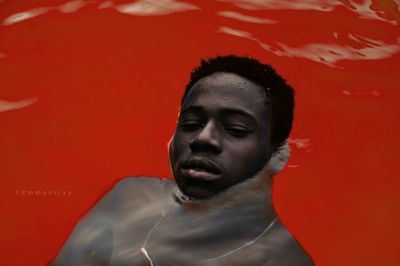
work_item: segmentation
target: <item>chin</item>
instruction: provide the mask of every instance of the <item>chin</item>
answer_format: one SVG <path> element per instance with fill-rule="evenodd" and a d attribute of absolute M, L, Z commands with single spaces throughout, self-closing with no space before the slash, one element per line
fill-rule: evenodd
<path fill-rule="evenodd" d="M 205 199 L 213 196 L 217 194 L 223 190 L 224 189 L 220 189 L 220 185 L 214 181 L 205 181 L 187 178 L 181 175 L 175 175 L 174 178 L 177 185 L 183 194 L 187 196 L 192 198 Z"/>
<path fill-rule="evenodd" d="M 198 186 L 193 186 L 189 185 L 182 188 L 181 189 L 181 190 L 185 195 L 190 197 L 192 198 L 205 199 L 213 196 L 218 193 L 218 192 L 205 188 Z"/>

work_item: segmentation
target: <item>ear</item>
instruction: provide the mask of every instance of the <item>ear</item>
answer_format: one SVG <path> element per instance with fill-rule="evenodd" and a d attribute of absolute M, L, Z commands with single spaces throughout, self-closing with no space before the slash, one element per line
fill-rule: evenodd
<path fill-rule="evenodd" d="M 290 157 L 290 147 L 286 141 L 281 145 L 280 145 L 272 155 L 270 161 L 269 159 L 268 165 L 273 174 L 275 174 L 279 172 L 284 168 L 288 161 Z"/>

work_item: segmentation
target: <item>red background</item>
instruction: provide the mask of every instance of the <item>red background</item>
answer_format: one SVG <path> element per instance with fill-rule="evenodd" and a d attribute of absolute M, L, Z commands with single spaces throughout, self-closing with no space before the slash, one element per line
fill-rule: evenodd
<path fill-rule="evenodd" d="M 43 265 L 55 256 L 78 220 L 115 182 L 124 177 L 142 175 L 171 177 L 168 164 L 166 144 L 174 130 L 180 98 L 191 69 L 199 63 L 200 58 L 222 54 L 250 55 L 273 65 L 296 90 L 296 117 L 291 139 L 292 154 L 288 167 L 275 178 L 274 201 L 282 220 L 310 253 L 318 265 L 399 265 L 400 206 L 398 169 L 399 125 L 400 13 L 396 1 L 298 1 L 294 3 L 249 0 L 201 1 L 188 0 L 179 7 L 174 0 L 138 1 L 142 9 L 125 10 L 123 4 L 139 4 L 133 1 L 87 1 L 43 0 L 29 1 L 0 1 L 0 238 L 0 265 Z M 72 192 L 72 195 L 22 195 L 24 190 Z M 238 13 L 254 19 L 239 17 Z"/>

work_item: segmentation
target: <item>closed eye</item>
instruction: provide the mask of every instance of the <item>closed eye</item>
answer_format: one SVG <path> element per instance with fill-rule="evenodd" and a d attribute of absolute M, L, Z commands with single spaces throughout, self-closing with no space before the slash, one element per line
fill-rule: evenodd
<path fill-rule="evenodd" d="M 180 125 L 181 128 L 186 131 L 195 131 L 203 127 L 203 124 L 197 120 L 185 120 L 181 122 Z"/>
<path fill-rule="evenodd" d="M 225 126 L 224 128 L 227 133 L 235 137 L 241 138 L 245 137 L 252 132 L 252 130 L 246 127 L 241 126 L 237 125 L 232 125 L 228 126 Z"/>

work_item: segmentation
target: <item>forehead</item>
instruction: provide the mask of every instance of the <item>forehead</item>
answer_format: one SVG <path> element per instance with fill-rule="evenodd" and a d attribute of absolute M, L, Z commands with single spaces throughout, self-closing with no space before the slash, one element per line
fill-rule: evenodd
<path fill-rule="evenodd" d="M 203 78 L 193 85 L 183 102 L 182 111 L 193 106 L 219 110 L 228 109 L 235 109 L 246 112 L 255 117 L 256 118 L 263 119 L 267 114 L 266 96 L 264 89 L 260 86 L 245 78 L 233 73 L 217 72 Z"/>

